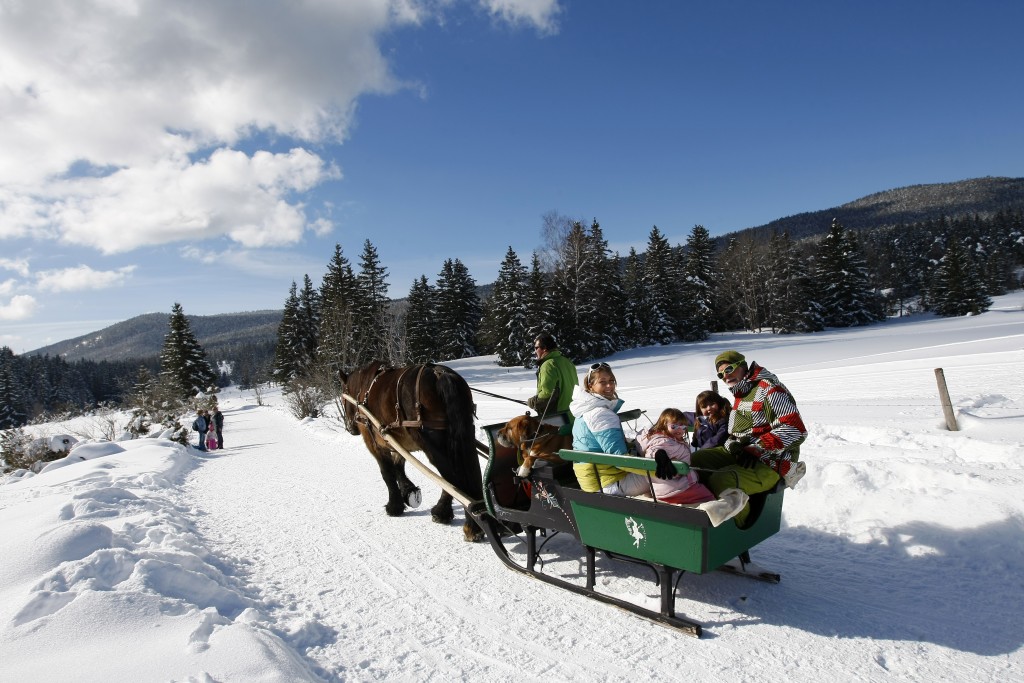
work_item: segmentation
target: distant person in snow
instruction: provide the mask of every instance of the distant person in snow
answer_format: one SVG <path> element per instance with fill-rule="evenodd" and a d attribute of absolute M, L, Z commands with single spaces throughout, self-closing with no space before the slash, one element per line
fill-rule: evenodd
<path fill-rule="evenodd" d="M 743 355 L 734 350 L 721 352 L 715 359 L 716 375 L 724 381 L 735 399 L 728 421 L 728 436 L 723 446 L 701 449 L 692 454 L 693 467 L 716 471 L 701 474 L 701 479 L 716 496 L 726 489 L 737 486 L 750 495 L 771 490 L 782 477 L 791 488 L 803 475 L 804 465 L 798 462 L 800 445 L 806 437 L 806 429 L 794 398 L 776 376 L 754 362 L 748 363 Z M 738 525 L 743 526 L 749 513 L 749 504 L 735 518 Z"/>
<path fill-rule="evenodd" d="M 559 351 L 554 337 L 549 332 L 542 332 L 534 339 L 534 349 L 538 360 L 537 381 L 537 393 L 527 401 L 527 405 L 543 417 L 559 413 L 567 413 L 573 397 L 573 389 L 580 384 L 574 363 Z M 570 414 L 568 417 L 571 424 L 574 417 Z"/>
<path fill-rule="evenodd" d="M 218 449 L 223 449 L 223 438 L 222 433 L 223 431 L 224 417 L 218 406 L 215 406 L 212 415 L 213 427 L 215 430 Z"/>
<path fill-rule="evenodd" d="M 206 451 L 206 435 L 209 425 L 202 409 L 198 409 L 197 412 L 197 416 L 192 425 L 192 429 L 198 432 L 199 436 L 197 449 L 201 451 Z"/>

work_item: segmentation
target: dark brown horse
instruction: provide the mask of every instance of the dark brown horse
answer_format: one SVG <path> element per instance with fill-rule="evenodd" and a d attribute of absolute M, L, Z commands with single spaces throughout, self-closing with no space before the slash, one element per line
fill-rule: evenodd
<path fill-rule="evenodd" d="M 382 436 L 381 431 L 394 439 L 407 451 L 423 451 L 441 477 L 474 500 L 482 499 L 482 479 L 476 447 L 474 420 L 475 411 L 470 388 L 463 378 L 448 367 L 431 364 L 392 368 L 379 361 L 374 361 L 348 374 L 342 373 L 343 391 L 367 409 L 381 425 L 379 430 L 349 401 L 344 402 L 346 428 L 353 434 L 362 434 L 366 446 L 376 460 L 389 493 L 386 513 L 391 516 L 401 515 L 407 505 L 414 508 L 420 502 L 420 490 L 405 475 L 405 460 Z M 444 490 L 431 512 L 433 521 L 446 524 L 454 518 L 451 494 Z M 483 532 L 467 511 L 463 532 L 466 540 L 476 541 L 483 537 Z"/>

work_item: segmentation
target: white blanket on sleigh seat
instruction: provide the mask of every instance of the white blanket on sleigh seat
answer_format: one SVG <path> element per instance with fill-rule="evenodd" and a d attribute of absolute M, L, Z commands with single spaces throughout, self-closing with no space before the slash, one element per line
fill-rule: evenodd
<path fill-rule="evenodd" d="M 716 500 L 698 504 L 694 506 L 707 514 L 713 526 L 717 527 L 740 512 L 748 502 L 749 498 L 745 492 L 737 488 L 731 488 L 722 491 Z"/>

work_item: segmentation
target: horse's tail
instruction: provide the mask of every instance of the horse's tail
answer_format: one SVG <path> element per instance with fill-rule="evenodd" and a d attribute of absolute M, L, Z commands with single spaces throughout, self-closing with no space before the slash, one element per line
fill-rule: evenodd
<path fill-rule="evenodd" d="M 434 369 L 437 391 L 445 406 L 447 423 L 447 449 L 455 470 L 464 481 L 451 482 L 469 495 L 477 499 L 482 498 L 482 478 L 476 449 L 475 428 L 474 424 L 475 410 L 470 387 L 463 377 L 453 370 L 445 366 L 437 365 Z"/>

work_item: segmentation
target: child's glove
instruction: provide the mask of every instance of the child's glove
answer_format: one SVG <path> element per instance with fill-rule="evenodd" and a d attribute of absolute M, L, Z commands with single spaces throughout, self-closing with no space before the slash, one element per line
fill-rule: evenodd
<path fill-rule="evenodd" d="M 667 453 L 664 449 L 658 449 L 655 454 L 656 468 L 655 473 L 658 479 L 673 479 L 678 473 L 673 462 L 669 457 Z"/>

